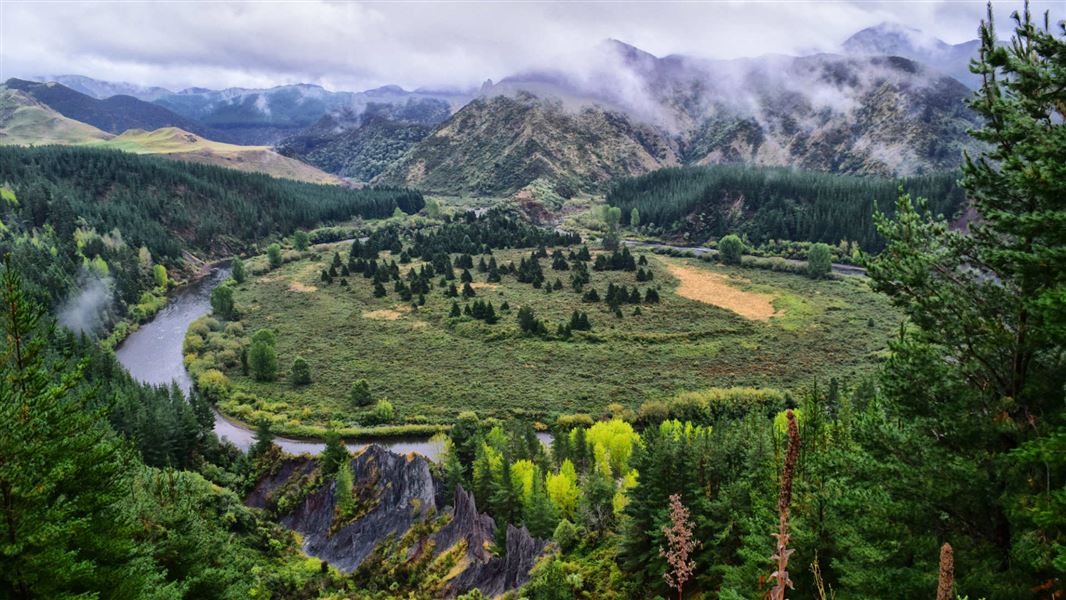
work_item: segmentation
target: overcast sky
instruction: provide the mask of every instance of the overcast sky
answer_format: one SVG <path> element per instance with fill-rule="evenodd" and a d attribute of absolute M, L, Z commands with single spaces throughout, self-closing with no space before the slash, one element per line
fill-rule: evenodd
<path fill-rule="evenodd" d="M 903 23 L 955 44 L 973 38 L 984 11 L 984 0 L 852 1 L 567 2 L 364 2 L 274 1 L 252 2 L 55 2 L 0 0 L 0 77 L 69 74 L 169 87 L 259 87 L 298 82 L 318 83 L 332 89 L 359 90 L 391 83 L 408 87 L 468 87 L 536 66 L 565 64 L 606 38 L 617 38 L 660 56 L 675 53 L 715 58 L 835 50 L 852 32 L 885 21 Z M 1053 20 L 1064 18 L 1066 1 L 1033 1 L 1035 11 L 1051 10 Z M 995 3 L 1002 33 L 1006 30 L 1008 12 L 1021 6 L 1021 1 Z"/>

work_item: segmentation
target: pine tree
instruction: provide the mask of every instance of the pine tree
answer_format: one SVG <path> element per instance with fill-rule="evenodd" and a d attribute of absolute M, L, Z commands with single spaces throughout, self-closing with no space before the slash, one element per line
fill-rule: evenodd
<path fill-rule="evenodd" d="M 321 456 L 321 460 L 323 473 L 330 475 L 336 473 L 342 467 L 347 465 L 350 455 L 341 438 L 338 432 L 332 429 L 328 429 L 325 434 L 324 438 L 325 442 L 325 447 Z"/>
<path fill-rule="evenodd" d="M 42 598 L 79 597 L 89 591 L 114 589 L 117 581 L 128 598 L 151 595 L 146 566 L 142 552 L 132 542 L 133 530 L 120 511 L 130 486 L 126 465 L 135 461 L 112 434 L 101 412 L 89 408 L 87 398 L 76 391 L 87 363 L 72 365 L 60 358 L 50 358 L 47 343 L 54 329 L 39 306 L 24 294 L 21 277 L 6 260 L 0 279 L 0 324 L 5 346 L 0 358 L 0 568 L 0 595 L 15 598 Z"/>
<path fill-rule="evenodd" d="M 460 308 L 457 302 L 453 301 L 450 312 L 449 313 L 449 317 L 454 318 L 460 317 L 462 313 Z"/>

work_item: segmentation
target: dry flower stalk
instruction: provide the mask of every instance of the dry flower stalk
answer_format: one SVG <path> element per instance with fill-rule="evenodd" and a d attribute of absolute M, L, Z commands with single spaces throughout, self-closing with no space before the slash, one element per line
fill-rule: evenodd
<path fill-rule="evenodd" d="M 936 600 L 954 600 L 955 597 L 953 592 L 954 576 L 953 548 L 950 544 L 944 543 L 941 548 L 940 552 L 939 573 L 939 579 Z"/>
<path fill-rule="evenodd" d="M 788 568 L 789 557 L 795 550 L 787 548 L 790 537 L 788 530 L 789 524 L 789 508 L 791 503 L 794 472 L 799 455 L 800 441 L 797 423 L 793 411 L 789 409 L 787 413 L 788 425 L 788 446 L 783 469 L 778 502 L 779 518 L 779 532 L 773 535 L 777 541 L 776 553 L 770 558 L 776 562 L 776 569 L 769 577 L 777 581 L 768 594 L 769 600 L 785 600 L 786 589 L 793 589 L 793 584 L 789 577 Z"/>

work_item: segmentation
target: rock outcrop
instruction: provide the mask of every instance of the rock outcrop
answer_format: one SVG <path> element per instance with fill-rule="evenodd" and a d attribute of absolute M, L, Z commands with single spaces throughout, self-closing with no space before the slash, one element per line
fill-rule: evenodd
<path fill-rule="evenodd" d="M 548 546 L 548 541 L 534 538 L 524 527 L 507 526 L 506 552 L 501 556 L 493 555 L 495 523 L 490 516 L 478 512 L 473 494 L 458 487 L 449 506 L 439 507 L 436 499 L 439 489 L 433 478 L 428 460 L 416 454 L 398 455 L 373 444 L 354 457 L 349 464 L 353 475 L 352 507 L 343 513 L 337 510 L 336 484 L 333 477 L 321 477 L 317 459 L 307 456 L 282 458 L 270 472 L 259 480 L 246 499 L 246 505 L 273 511 L 281 524 L 301 534 L 306 553 L 326 561 L 344 571 L 354 571 L 383 543 L 402 539 L 417 524 L 431 525 L 419 539 L 412 541 L 403 556 L 413 561 L 431 541 L 435 558 L 449 553 L 462 552 L 456 563 L 463 567 L 449 572 L 442 588 L 435 590 L 445 597 L 453 597 L 476 589 L 491 598 L 528 582 L 530 570 Z"/>

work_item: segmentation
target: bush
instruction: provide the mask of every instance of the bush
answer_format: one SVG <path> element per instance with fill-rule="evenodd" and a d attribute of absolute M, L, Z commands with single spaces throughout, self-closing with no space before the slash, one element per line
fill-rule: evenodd
<path fill-rule="evenodd" d="M 826 277 L 831 272 L 832 266 L 832 257 L 830 248 L 827 244 L 821 243 L 816 243 L 811 246 L 808 253 L 807 270 L 808 276 L 815 279 L 820 279 Z"/>
<path fill-rule="evenodd" d="M 307 232 L 300 230 L 296 230 L 293 235 L 293 244 L 296 249 L 300 251 L 306 250 L 309 246 L 310 242 L 309 236 Z"/>
<path fill-rule="evenodd" d="M 744 249 L 744 244 L 738 236 L 732 234 L 722 237 L 718 244 L 719 255 L 723 263 L 733 265 L 740 265 Z"/>
<path fill-rule="evenodd" d="M 280 244 L 272 243 L 267 247 L 267 256 L 269 264 L 271 268 L 276 268 L 282 265 L 283 261 Z"/>
<path fill-rule="evenodd" d="M 247 267 L 240 257 L 235 256 L 231 260 L 231 277 L 239 284 L 247 280 Z"/>
<path fill-rule="evenodd" d="M 362 407 L 369 406 L 372 402 L 372 397 L 367 379 L 360 379 L 353 383 L 352 387 L 349 393 L 349 397 L 351 404 L 357 407 Z"/>
<path fill-rule="evenodd" d="M 557 526 L 553 535 L 553 540 L 559 547 L 564 552 L 568 551 L 576 545 L 580 538 L 580 531 L 576 525 L 566 519 L 562 519 Z"/>
<path fill-rule="evenodd" d="M 210 301 L 213 311 L 220 316 L 227 320 L 231 320 L 237 318 L 238 314 L 235 303 L 233 289 L 227 282 L 217 286 L 211 291 Z"/>
<path fill-rule="evenodd" d="M 274 334 L 269 330 L 261 329 L 253 336 L 253 340 L 248 353 L 248 361 L 253 377 L 259 381 L 269 381 L 275 379 L 277 372 L 277 357 L 274 345 Z"/>
<path fill-rule="evenodd" d="M 209 369 L 198 376 L 196 381 L 197 387 L 201 394 L 211 402 L 216 403 L 228 396 L 230 389 L 230 383 L 227 377 L 220 371 L 216 369 Z"/>
<path fill-rule="evenodd" d="M 306 360 L 299 356 L 294 359 L 291 371 L 292 382 L 297 385 L 305 385 L 311 383 L 311 378 L 310 367 Z"/>
<path fill-rule="evenodd" d="M 376 424 L 386 424 L 392 421 L 395 415 L 393 404 L 386 399 L 382 399 L 377 402 L 373 412 L 373 419 Z"/>
<path fill-rule="evenodd" d="M 777 389 L 739 387 L 737 388 L 713 388 L 697 391 L 682 393 L 667 401 L 648 401 L 642 404 L 638 411 L 637 422 L 644 426 L 654 425 L 665 420 L 674 419 L 707 425 L 721 419 L 738 419 L 752 413 L 759 414 L 769 417 L 784 409 L 785 405 L 785 395 Z"/>

